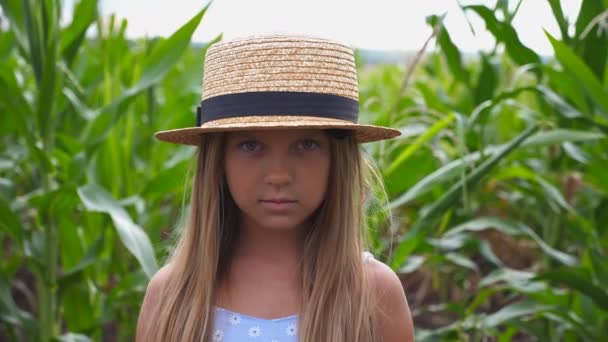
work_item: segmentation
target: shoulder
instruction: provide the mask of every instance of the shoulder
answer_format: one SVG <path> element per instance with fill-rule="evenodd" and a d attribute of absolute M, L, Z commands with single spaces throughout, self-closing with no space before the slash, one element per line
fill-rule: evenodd
<path fill-rule="evenodd" d="M 378 331 L 381 337 L 383 342 L 414 341 L 414 331 L 412 319 L 408 303 L 400 280 L 392 269 L 380 261 L 373 259 L 369 259 L 366 263 L 366 272 L 370 278 L 375 289 L 375 293 L 377 304 L 376 317 L 379 327 Z"/>
<path fill-rule="evenodd" d="M 136 334 L 136 341 L 143 341 L 144 335 L 148 328 L 148 325 L 151 319 L 151 315 L 160 298 L 160 294 L 166 283 L 171 273 L 171 266 L 169 264 L 160 268 L 149 281 L 141 308 L 138 320 Z"/>
<path fill-rule="evenodd" d="M 151 295 L 156 295 L 163 288 L 167 281 L 170 276 L 172 270 L 171 263 L 163 266 L 153 275 L 148 284 L 146 291 L 146 296 Z"/>

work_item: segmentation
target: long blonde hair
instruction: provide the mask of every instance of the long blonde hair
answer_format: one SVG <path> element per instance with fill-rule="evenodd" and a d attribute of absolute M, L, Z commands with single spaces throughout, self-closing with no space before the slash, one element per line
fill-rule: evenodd
<path fill-rule="evenodd" d="M 347 341 L 370 342 L 375 341 L 374 321 L 375 303 L 373 284 L 364 271 L 362 260 L 363 244 L 363 206 L 368 189 L 367 174 L 361 148 L 351 134 L 341 139 L 330 138 L 331 163 L 326 196 L 313 218 L 309 229 L 303 242 L 301 311 L 298 317 L 298 333 L 300 342 L 327 341 Z M 223 174 L 223 133 L 205 134 L 199 146 L 188 219 L 168 260 L 171 272 L 151 316 L 155 318 L 155 322 L 149 325 L 145 341 L 170 341 L 207 342 L 211 340 L 213 324 L 213 308 L 218 280 L 227 270 L 234 240 L 238 232 L 238 222 L 234 222 L 238 209 L 230 195 Z"/>

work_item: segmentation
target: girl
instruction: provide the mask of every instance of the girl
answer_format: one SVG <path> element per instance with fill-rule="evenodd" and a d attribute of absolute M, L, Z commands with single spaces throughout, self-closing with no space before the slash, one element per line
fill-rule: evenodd
<path fill-rule="evenodd" d="M 392 138 L 400 131 L 382 127 L 358 124 L 358 85 L 353 53 L 348 46 L 326 39 L 293 35 L 266 35 L 213 44 L 206 53 L 202 103 L 197 109 L 197 127 L 158 132 L 156 136 L 159 140 L 197 146 L 197 161 L 188 220 L 168 261 L 151 280 L 147 289 L 137 327 L 137 341 L 337 341 L 394 342 L 413 341 L 413 328 L 410 313 L 401 283 L 393 271 L 364 251 L 362 236 L 363 208 L 372 173 L 362 156 L 360 143 Z"/>

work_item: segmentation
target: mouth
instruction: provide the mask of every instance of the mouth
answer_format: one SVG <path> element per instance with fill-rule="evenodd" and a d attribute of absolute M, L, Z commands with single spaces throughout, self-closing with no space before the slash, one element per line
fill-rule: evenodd
<path fill-rule="evenodd" d="M 295 206 L 297 202 L 297 200 L 282 198 L 278 198 L 280 199 L 266 199 L 260 200 L 260 203 L 266 208 L 273 211 L 281 211 L 288 210 Z"/>
<path fill-rule="evenodd" d="M 270 199 L 261 199 L 260 202 L 267 203 L 274 203 L 278 204 L 291 203 L 296 203 L 297 201 L 297 200 L 286 198 L 272 198 Z"/>

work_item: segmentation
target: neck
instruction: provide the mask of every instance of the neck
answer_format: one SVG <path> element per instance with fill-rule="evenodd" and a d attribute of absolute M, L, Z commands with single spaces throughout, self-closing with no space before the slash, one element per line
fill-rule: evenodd
<path fill-rule="evenodd" d="M 294 298 L 298 298 L 301 280 L 300 271 L 300 265 L 302 253 L 303 229 L 287 229 L 283 230 L 267 229 L 245 221 L 241 220 L 240 228 L 232 250 L 227 272 L 221 277 L 217 301 L 220 306 L 238 308 L 243 308 L 243 304 L 239 302 L 239 293 L 251 291 L 251 284 L 258 286 L 264 286 L 284 295 L 297 291 Z M 296 304 L 290 303 L 296 308 Z"/>
<path fill-rule="evenodd" d="M 238 258 L 246 257 L 250 259 L 265 260 L 272 260 L 274 263 L 287 264 L 299 263 L 302 253 L 305 226 L 288 229 L 270 229 L 262 227 L 253 222 L 244 219 L 242 220 L 237 240 L 235 244 L 233 257 Z"/>

